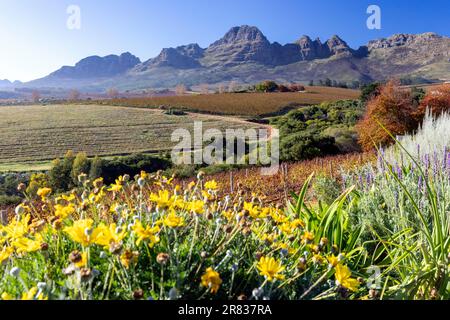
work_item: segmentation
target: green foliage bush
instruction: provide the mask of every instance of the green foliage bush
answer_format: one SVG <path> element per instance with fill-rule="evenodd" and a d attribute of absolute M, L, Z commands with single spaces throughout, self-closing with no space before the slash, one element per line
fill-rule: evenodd
<path fill-rule="evenodd" d="M 362 117 L 364 110 L 363 104 L 359 101 L 353 100 L 344 100 L 330 103 L 323 103 L 319 105 L 304 107 L 290 112 L 284 116 L 279 117 L 272 121 L 272 124 L 279 128 L 281 140 L 280 143 L 280 158 L 285 161 L 310 159 L 318 156 L 331 155 L 343 152 L 349 152 L 358 150 L 356 133 L 354 132 L 353 128 L 357 121 Z"/>
<path fill-rule="evenodd" d="M 365 103 L 366 102 L 370 100 L 378 94 L 378 91 L 381 85 L 380 83 L 370 83 L 372 84 L 368 84 L 361 87 L 361 93 L 360 100 Z"/>
<path fill-rule="evenodd" d="M 91 180 L 103 176 L 105 183 L 111 184 L 117 177 L 124 174 L 134 175 L 140 173 L 141 171 L 154 172 L 158 170 L 165 170 L 171 166 L 170 160 L 162 157 L 142 154 L 136 154 L 128 156 L 116 157 L 112 159 L 103 159 L 96 157 L 90 160 L 85 153 L 78 153 L 75 157 L 72 152 L 68 152 L 62 160 L 57 159 L 52 162 L 52 166 L 48 174 L 50 185 L 56 192 L 64 192 L 78 186 L 78 175 L 84 173 L 88 175 Z"/>
<path fill-rule="evenodd" d="M 17 189 L 18 185 L 21 183 L 27 184 L 30 178 L 30 174 L 18 173 L 6 173 L 4 174 L 0 174 L 0 206 L 4 206 L 15 205 L 21 202 L 23 197 L 23 193 Z"/>
<path fill-rule="evenodd" d="M 139 173 L 143 170 L 147 172 L 154 172 L 160 170 L 164 170 L 168 169 L 171 165 L 170 159 L 161 158 L 156 156 L 141 154 L 136 154 L 128 156 L 122 157 L 117 157 L 111 160 L 104 159 L 102 162 L 101 170 L 105 183 L 112 183 L 119 175 L 126 174 L 133 176 Z"/>
<path fill-rule="evenodd" d="M 256 91 L 261 92 L 274 92 L 278 89 L 278 85 L 276 82 L 272 81 L 263 81 L 255 86 Z"/>
<path fill-rule="evenodd" d="M 86 153 L 82 152 L 81 152 L 76 155 L 76 156 L 73 162 L 71 173 L 72 183 L 75 185 L 79 184 L 78 183 L 78 176 L 83 173 L 87 175 L 90 171 L 90 165 L 91 161 L 88 158 Z"/>

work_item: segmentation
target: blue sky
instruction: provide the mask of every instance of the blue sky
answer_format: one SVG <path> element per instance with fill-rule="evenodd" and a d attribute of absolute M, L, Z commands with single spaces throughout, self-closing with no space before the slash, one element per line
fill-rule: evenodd
<path fill-rule="evenodd" d="M 337 33 L 353 47 L 357 47 L 372 39 L 389 36 L 395 33 L 419 33 L 431 31 L 450 36 L 450 0 L 425 1 L 421 0 L 285 0 L 226 0 L 221 1 L 207 0 L 50 0 L 0 0 L 0 79 L 20 80 L 25 81 L 44 76 L 64 65 L 72 65 L 82 58 L 91 55 L 119 54 L 128 50 L 143 60 L 156 56 L 162 48 L 196 42 L 205 47 L 220 37 L 233 26 L 245 24 L 258 26 L 271 42 L 277 41 L 283 44 L 294 41 L 304 34 L 324 40 Z M 366 26 L 366 9 L 373 3 L 381 8 L 381 30 L 369 30 Z M 70 30 L 65 26 L 69 16 L 66 11 L 69 5 L 78 5 L 81 10 L 81 30 Z"/>

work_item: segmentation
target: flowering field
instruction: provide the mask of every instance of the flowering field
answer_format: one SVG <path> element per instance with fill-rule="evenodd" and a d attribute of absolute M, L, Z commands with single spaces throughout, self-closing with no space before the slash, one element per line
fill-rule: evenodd
<path fill-rule="evenodd" d="M 356 187 L 352 185 L 330 204 L 309 205 L 305 199 L 312 176 L 308 178 L 299 193 L 284 206 L 265 205 L 259 197 L 247 198 L 236 193 L 220 196 L 217 181 L 207 180 L 200 172 L 197 180 L 183 189 L 165 176 L 143 173 L 135 177 L 121 176 L 112 186 L 104 186 L 102 178 L 89 182 L 84 175 L 79 175 L 80 189 L 76 192 L 52 198 L 52 189 L 42 188 L 38 190 L 39 201 L 27 201 L 15 209 L 15 215 L 1 230 L 1 270 L 0 290 L 2 299 L 271 299 L 443 299 L 449 297 L 448 273 L 449 227 L 446 207 L 450 195 L 448 191 L 449 177 L 445 170 L 441 170 L 440 182 L 447 192 L 430 194 L 430 203 L 424 202 L 418 207 L 407 199 L 408 190 L 419 192 L 425 197 L 428 191 L 417 188 L 416 183 L 405 185 L 404 177 L 418 175 L 419 170 L 403 168 L 402 178 L 397 171 L 387 170 L 375 173 L 372 181 L 378 182 L 367 190 L 354 177 L 346 176 L 346 184 L 354 179 Z M 391 193 L 375 193 L 370 188 L 386 188 L 385 181 L 389 181 L 401 201 L 404 211 L 394 212 L 400 203 L 388 200 Z M 377 208 L 392 210 L 391 221 L 376 221 L 377 215 L 385 213 Z M 367 207 L 375 196 L 387 198 L 370 212 Z M 431 183 L 432 175 L 421 180 Z"/>
<path fill-rule="evenodd" d="M 265 206 L 257 199 L 243 199 L 237 196 L 217 197 L 217 182 L 203 180 L 201 174 L 198 181 L 182 190 L 164 177 L 150 176 L 144 172 L 133 181 L 126 176 L 120 178 L 110 187 L 103 186 L 101 179 L 91 182 L 80 179 L 84 186 L 81 194 L 70 194 L 52 199 L 50 189 L 44 187 L 38 191 L 41 201 L 26 203 L 16 208 L 16 215 L 8 225 L 2 227 L 2 250 L 0 255 L 3 277 L 0 284 L 3 299 L 129 299 L 150 298 L 155 299 L 178 298 L 283 298 L 287 299 L 326 296 L 360 297 L 368 293 L 358 289 L 362 280 L 356 280 L 350 269 L 363 266 L 361 262 L 353 261 L 353 256 L 359 252 L 350 234 L 342 233 L 340 247 L 334 243 L 328 228 L 315 228 L 316 221 L 304 219 L 302 202 L 287 209 Z M 145 187 L 149 184 L 158 184 L 159 192 L 148 194 Z M 327 282 L 316 283 L 317 279 L 339 281 L 339 287 Z M 327 216 L 338 210 L 328 211 Z"/>
<path fill-rule="evenodd" d="M 79 186 L 70 193 L 55 196 L 50 188 L 40 188 L 35 196 L 26 193 L 26 185 L 17 186 L 27 198 L 7 220 L 4 216 L 0 230 L 0 293 L 3 300 L 83 299 L 115 300 L 120 299 L 237 299 L 241 300 L 280 299 L 399 299 L 403 300 L 418 299 L 446 300 L 450 298 L 450 141 L 439 140 L 442 150 L 438 153 L 419 145 L 420 154 L 412 155 L 400 144 L 378 153 L 378 161 L 352 156 L 341 162 L 340 171 L 329 166 L 330 172 L 324 181 L 323 172 L 318 171 L 317 177 L 309 173 L 315 169 L 328 170 L 316 159 L 307 166 L 291 167 L 283 177 L 305 182 L 292 194 L 279 201 L 271 201 L 259 191 L 264 180 L 248 187 L 251 192 L 242 192 L 245 181 L 233 188 L 200 172 L 194 181 L 182 183 L 163 176 L 161 172 L 154 174 L 142 172 L 134 177 L 123 175 L 111 185 L 104 185 L 102 177 L 90 182 L 85 174 L 78 175 Z M 434 136 L 440 125 L 425 126 L 416 136 L 404 136 L 401 141 L 420 141 L 424 135 Z M 338 196 L 328 195 L 336 182 L 341 186 Z M 321 196 L 316 199 L 310 197 L 310 190 Z"/>

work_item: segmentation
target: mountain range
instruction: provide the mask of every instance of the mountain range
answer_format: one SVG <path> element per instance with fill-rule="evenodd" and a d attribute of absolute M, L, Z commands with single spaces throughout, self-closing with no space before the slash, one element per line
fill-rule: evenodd
<path fill-rule="evenodd" d="M 139 58 L 127 52 L 120 55 L 109 55 L 105 57 L 93 56 L 81 60 L 74 66 L 65 66 L 45 77 L 23 84 L 21 86 L 89 90 L 103 90 L 114 87 L 120 90 L 132 90 L 152 88 L 170 88 L 182 83 L 188 86 L 203 84 L 217 84 L 232 81 L 243 83 L 253 83 L 268 79 L 280 82 L 303 82 L 328 78 L 338 81 L 354 81 L 367 82 L 395 77 L 418 77 L 428 79 L 450 79 L 450 38 L 433 33 L 413 34 L 397 34 L 390 37 L 371 41 L 367 44 L 356 49 L 352 48 L 336 34 L 325 42 L 305 36 L 290 44 L 271 43 L 257 27 L 244 25 L 231 28 L 224 36 L 205 49 L 194 43 L 173 48 L 164 48 L 158 56 L 142 62 Z"/>

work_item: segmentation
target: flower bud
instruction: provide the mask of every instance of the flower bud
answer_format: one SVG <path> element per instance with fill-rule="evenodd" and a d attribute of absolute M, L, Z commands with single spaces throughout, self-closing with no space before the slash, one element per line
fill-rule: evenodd
<path fill-rule="evenodd" d="M 156 261 L 161 265 L 166 265 L 168 261 L 170 258 L 169 254 L 165 253 L 159 253 L 157 256 Z"/>
<path fill-rule="evenodd" d="M 82 268 L 80 271 L 80 277 L 81 281 L 86 282 L 90 280 L 92 276 L 92 272 L 91 269 L 87 268 Z"/>
<path fill-rule="evenodd" d="M 73 263 L 77 263 L 81 261 L 82 260 L 82 256 L 80 252 L 77 250 L 73 251 L 69 254 L 69 261 Z"/>
<path fill-rule="evenodd" d="M 78 178 L 78 182 L 82 184 L 85 184 L 87 180 L 88 176 L 86 175 L 88 174 L 82 173 L 80 174 L 79 174 L 77 178 Z"/>
<path fill-rule="evenodd" d="M 20 205 L 16 207 L 15 210 L 16 215 L 20 216 L 21 215 L 25 212 L 25 210 L 23 206 L 21 205 Z"/>
<path fill-rule="evenodd" d="M 138 289 L 133 292 L 133 299 L 136 300 L 140 300 L 144 297 L 144 293 L 142 289 Z"/>
<path fill-rule="evenodd" d="M 255 288 L 254 290 L 253 288 L 252 295 L 256 298 L 257 298 L 261 296 L 264 292 L 263 289 L 259 288 Z"/>
<path fill-rule="evenodd" d="M 145 179 L 141 178 L 140 177 L 137 181 L 139 187 L 142 188 L 145 186 Z"/>
<path fill-rule="evenodd" d="M 197 179 L 200 180 L 202 180 L 204 178 L 205 174 L 205 172 L 203 171 L 199 171 L 197 175 Z"/>
<path fill-rule="evenodd" d="M 25 192 L 26 190 L 26 185 L 24 183 L 20 183 L 17 187 L 17 191 L 21 192 Z"/>

